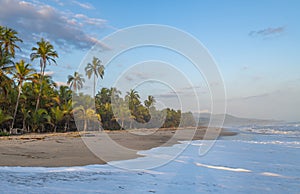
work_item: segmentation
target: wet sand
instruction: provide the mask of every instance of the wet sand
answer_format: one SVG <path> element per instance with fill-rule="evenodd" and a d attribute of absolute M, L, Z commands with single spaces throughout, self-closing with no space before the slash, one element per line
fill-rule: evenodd
<path fill-rule="evenodd" d="M 188 129 L 182 129 L 178 130 L 170 129 L 162 129 L 154 131 L 150 130 L 136 130 L 116 131 L 90 132 L 80 133 L 76 132 L 48 134 L 29 134 L 18 136 L 0 137 L 0 166 L 42 166 L 47 167 L 70 166 L 78 166 L 94 164 L 104 164 L 109 161 L 124 160 L 139 157 L 136 151 L 143 150 L 147 150 L 155 147 L 164 146 L 170 146 L 184 140 L 200 140 L 204 138 L 206 128 L 201 128 L 196 130 Z M 236 135 L 236 133 L 222 130 L 220 134 L 222 136 L 227 136 Z M 94 151 L 96 147 L 99 152 L 92 152 L 90 149 Z M 212 131 L 216 131 L 217 134 L 219 129 L 211 129 Z M 204 139 L 210 139 L 213 137 L 207 137 Z"/>

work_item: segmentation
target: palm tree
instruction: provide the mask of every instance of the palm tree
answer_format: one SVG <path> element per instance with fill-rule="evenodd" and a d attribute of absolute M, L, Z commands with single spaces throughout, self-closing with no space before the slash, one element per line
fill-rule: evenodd
<path fill-rule="evenodd" d="M 84 84 L 85 80 L 86 79 L 82 78 L 82 74 L 77 73 L 79 72 L 74 72 L 74 75 L 73 76 L 71 75 L 68 76 L 68 80 L 67 82 L 73 90 L 77 92 L 79 90 L 83 87 L 83 82 Z"/>
<path fill-rule="evenodd" d="M 149 110 L 150 107 L 156 102 L 153 96 L 149 95 L 147 100 L 144 101 L 144 103 L 148 110 Z"/>
<path fill-rule="evenodd" d="M 25 64 L 25 62 L 26 61 L 22 60 L 18 63 L 16 63 L 15 67 L 15 71 L 13 75 L 13 78 L 16 79 L 18 88 L 18 93 L 17 100 L 13 117 L 12 126 L 11 124 L 11 129 L 13 129 L 16 116 L 18 108 L 20 97 L 21 92 L 23 83 L 25 81 L 31 79 L 31 76 L 33 72 L 33 69 L 30 68 L 30 64 Z"/>
<path fill-rule="evenodd" d="M 93 97 L 95 96 L 96 84 L 96 77 L 100 76 L 101 79 L 103 79 L 104 73 L 104 66 L 100 63 L 102 63 L 101 60 L 95 57 L 93 57 L 92 63 L 88 63 L 86 67 L 85 66 L 86 75 L 88 76 L 89 80 L 93 74 Z"/>
<path fill-rule="evenodd" d="M 131 113 L 126 102 L 121 98 L 119 99 L 114 100 L 113 104 L 112 104 L 114 112 L 113 111 L 114 115 L 113 119 L 117 120 L 115 121 L 121 120 L 121 126 L 120 124 L 121 129 L 124 129 L 124 122 L 125 120 L 129 120 L 131 117 Z"/>
<path fill-rule="evenodd" d="M 3 71 L 1 72 L 6 71 L 12 69 L 14 67 L 14 63 L 10 55 L 5 55 L 1 47 L 0 54 L 0 71 Z"/>
<path fill-rule="evenodd" d="M 21 49 L 15 43 L 19 41 L 21 42 L 23 41 L 16 36 L 17 32 L 13 30 L 6 27 L 0 26 L 0 86 L 5 95 L 6 98 L 8 98 L 7 94 L 8 90 L 11 85 L 12 81 L 12 80 L 6 75 L 11 73 L 11 71 L 14 67 L 14 63 L 12 59 L 15 55 L 15 48 Z"/>
<path fill-rule="evenodd" d="M 59 57 L 58 56 L 57 52 L 55 51 L 53 45 L 48 41 L 46 41 L 42 38 L 40 42 L 37 42 L 38 47 L 33 47 L 32 50 L 33 52 L 30 56 L 32 61 L 36 59 L 40 59 L 40 72 L 41 76 L 40 81 L 40 90 L 38 95 L 37 100 L 35 111 L 36 112 L 39 106 L 41 94 L 42 92 L 42 82 L 43 80 L 46 67 L 47 64 L 51 65 L 51 62 L 53 62 L 56 64 L 55 58 Z"/>
<path fill-rule="evenodd" d="M 129 108 L 132 112 L 133 111 L 135 107 L 139 104 L 140 104 L 140 97 L 137 91 L 133 89 L 130 89 L 129 93 L 128 91 L 126 96 L 127 100 L 126 98 L 127 102 L 128 100 Z"/>
<path fill-rule="evenodd" d="M 19 49 L 20 51 L 20 47 L 16 45 L 16 42 L 24 42 L 19 38 L 17 36 L 18 33 L 14 30 L 13 29 L 1 26 L 0 27 L 0 43 L 1 53 L 2 51 L 5 52 L 0 54 L 2 54 L 1 56 L 2 58 L 3 54 L 7 56 L 15 57 L 15 48 Z"/>
<path fill-rule="evenodd" d="M 74 107 L 74 111 L 80 110 L 77 112 L 78 118 L 83 120 L 84 122 L 83 130 L 86 131 L 88 127 L 89 117 L 90 116 L 91 116 L 93 111 L 95 111 L 94 108 L 94 100 L 91 96 L 80 93 L 77 99 L 76 100 L 76 106 Z"/>
<path fill-rule="evenodd" d="M 4 113 L 2 109 L 0 107 L 0 124 L 4 123 L 4 122 L 12 119 L 12 117 Z"/>
<path fill-rule="evenodd" d="M 72 119 L 73 110 L 73 106 L 77 105 L 76 104 L 76 102 L 73 102 L 72 99 L 70 99 L 60 107 L 62 108 L 62 109 L 65 113 L 65 117 L 66 121 L 64 129 L 66 132 L 68 128 L 69 130 L 70 123 L 71 117 Z"/>
<path fill-rule="evenodd" d="M 51 122 L 54 126 L 54 132 L 56 133 L 57 126 L 60 122 L 64 120 L 66 112 L 63 110 L 59 108 L 61 107 L 57 106 L 55 107 L 51 107 L 50 112 L 51 110 L 51 117 L 52 115 L 51 120 L 52 120 Z"/>
<path fill-rule="evenodd" d="M 50 124 L 51 122 L 51 118 L 49 114 L 46 109 L 38 109 L 38 111 L 33 113 L 31 116 L 32 118 L 32 122 L 31 124 L 33 132 L 35 132 L 37 130 L 39 132 L 43 132 L 45 127 L 45 124 Z"/>
<path fill-rule="evenodd" d="M 3 67 L 0 67 L 0 93 L 1 95 L 3 92 L 3 96 L 6 98 L 8 98 L 8 93 L 10 88 L 13 88 L 11 87 L 15 85 L 14 84 L 13 82 L 8 75 L 11 71 L 11 67 L 3 66 L 5 67 L 1 66 Z"/>
<path fill-rule="evenodd" d="M 58 95 L 57 95 L 61 103 L 63 104 L 67 103 L 71 98 L 72 100 L 72 92 L 69 88 L 68 86 L 60 86 L 59 88 Z"/>

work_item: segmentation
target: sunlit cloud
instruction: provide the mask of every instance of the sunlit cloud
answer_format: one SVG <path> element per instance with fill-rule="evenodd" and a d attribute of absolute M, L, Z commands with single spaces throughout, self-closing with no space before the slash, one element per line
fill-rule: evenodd
<path fill-rule="evenodd" d="M 42 37 L 46 38 L 63 49 L 72 50 L 72 48 L 79 49 L 86 49 L 95 44 L 102 44 L 99 40 L 90 33 L 91 29 L 100 30 L 106 28 L 107 21 L 100 18 L 92 18 L 82 14 L 74 13 L 70 11 L 64 12 L 60 11 L 49 5 L 36 2 L 32 2 L 13 0 L 4 0 L 0 2 L 0 25 L 8 26 L 17 30 L 24 41 L 26 46 L 26 42 L 38 41 Z"/>

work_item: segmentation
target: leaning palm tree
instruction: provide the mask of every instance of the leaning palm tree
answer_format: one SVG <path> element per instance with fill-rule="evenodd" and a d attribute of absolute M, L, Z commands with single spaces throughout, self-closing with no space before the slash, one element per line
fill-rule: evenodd
<path fill-rule="evenodd" d="M 75 91 L 77 94 L 78 90 L 80 90 L 83 86 L 83 82 L 84 84 L 85 80 L 86 79 L 82 78 L 82 74 L 77 73 L 79 72 L 74 72 L 74 73 L 73 77 L 72 75 L 69 75 L 68 78 L 67 84 L 71 85 L 70 86 L 70 88 L 74 89 L 72 90 Z"/>
<path fill-rule="evenodd" d="M 59 57 L 58 56 L 57 52 L 54 49 L 53 45 L 48 41 L 46 41 L 42 38 L 40 42 L 37 42 L 38 47 L 33 47 L 32 50 L 33 52 L 30 56 L 32 61 L 36 59 L 40 59 L 40 75 L 41 73 L 40 82 L 40 90 L 37 99 L 35 111 L 36 112 L 39 106 L 42 90 L 43 89 L 42 82 L 43 80 L 46 67 L 47 64 L 51 65 L 52 62 L 56 64 L 55 58 Z"/>
<path fill-rule="evenodd" d="M 13 119 L 11 127 L 11 129 L 13 129 L 16 116 L 18 108 L 20 98 L 23 82 L 27 80 L 30 80 L 33 72 L 35 71 L 29 67 L 31 66 L 30 64 L 26 64 L 24 60 L 22 60 L 18 63 L 16 63 L 15 68 L 15 70 L 13 74 L 13 78 L 17 81 L 18 91 L 17 101 L 16 104 L 14 112 Z"/>
<path fill-rule="evenodd" d="M 102 63 L 101 60 L 95 57 L 93 57 L 92 63 L 88 63 L 86 67 L 85 68 L 86 75 L 87 75 L 89 79 L 90 79 L 93 74 L 93 97 L 95 96 L 96 84 L 96 77 L 100 76 L 101 79 L 103 79 L 104 73 L 104 66 L 100 63 Z"/>

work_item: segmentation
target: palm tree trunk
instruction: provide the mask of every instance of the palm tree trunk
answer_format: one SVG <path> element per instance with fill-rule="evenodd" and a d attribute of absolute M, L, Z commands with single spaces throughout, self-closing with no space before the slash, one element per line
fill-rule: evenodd
<path fill-rule="evenodd" d="M 19 103 L 20 96 L 22 83 L 19 83 L 19 86 L 18 91 L 19 89 L 18 93 L 17 100 L 14 113 L 13 118 L 12 125 L 10 131 L 11 132 L 14 126 L 16 116 Z"/>
<path fill-rule="evenodd" d="M 96 82 L 95 77 L 96 77 L 94 73 L 94 82 L 93 95 L 93 99 L 95 96 L 95 92 Z"/>
<path fill-rule="evenodd" d="M 64 132 L 67 132 L 68 128 L 68 121 L 65 121 Z"/>
<path fill-rule="evenodd" d="M 132 125 L 133 119 L 130 119 L 130 129 L 132 129 Z"/>
<path fill-rule="evenodd" d="M 87 119 L 86 110 L 84 110 L 83 112 L 84 116 L 83 114 L 84 122 L 84 130 L 83 128 L 84 132 L 87 130 Z"/>
<path fill-rule="evenodd" d="M 24 115 L 23 119 L 23 123 L 22 121 L 23 125 L 22 129 L 23 127 L 23 131 L 25 131 L 29 132 L 30 131 L 26 129 L 26 117 Z"/>
<path fill-rule="evenodd" d="M 43 82 L 45 69 L 46 60 L 44 58 L 43 61 L 41 65 L 41 73 L 40 86 L 40 90 L 38 96 L 36 105 L 35 112 L 36 113 L 39 107 L 41 95 L 43 86 Z"/>

